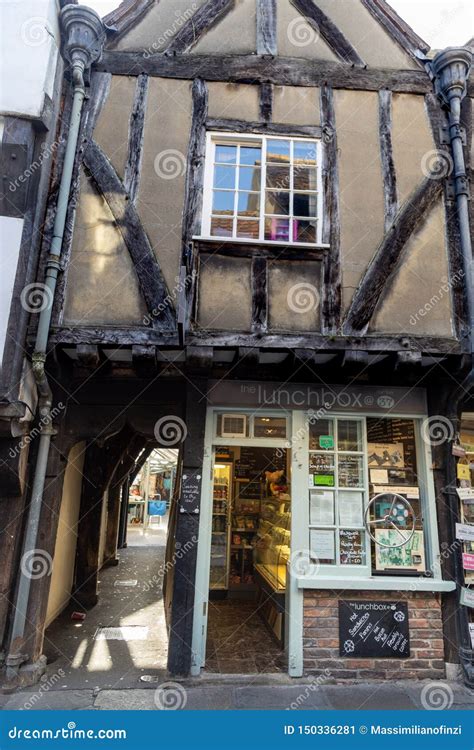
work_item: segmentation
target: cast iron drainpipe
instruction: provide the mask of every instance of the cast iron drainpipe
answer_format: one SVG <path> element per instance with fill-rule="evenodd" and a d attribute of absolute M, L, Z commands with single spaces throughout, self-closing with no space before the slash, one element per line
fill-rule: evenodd
<path fill-rule="evenodd" d="M 457 388 L 450 402 L 448 417 L 454 425 L 458 422 L 459 404 L 474 384 L 474 331 L 473 260 L 469 220 L 469 190 L 464 155 L 461 130 L 461 102 L 466 94 L 467 83 L 472 62 L 472 54 L 468 48 L 449 48 L 437 54 L 432 61 L 430 73 L 434 79 L 437 93 L 449 110 L 449 134 L 453 158 L 453 173 L 457 215 L 460 233 L 460 242 L 465 280 L 468 314 L 470 324 L 469 337 L 471 356 L 471 368 L 464 380 Z M 457 628 L 460 639 L 459 654 L 464 680 L 469 687 L 474 687 L 474 673 L 473 650 L 463 645 L 469 643 L 466 614 L 458 606 L 457 611 Z M 459 594 L 463 579 L 463 570 L 459 555 L 455 554 L 454 561 L 457 593 Z M 454 492 L 448 489 L 446 493 L 451 511 L 452 524 L 454 533 L 454 522 L 457 516 L 457 502 L 453 499 Z M 449 453 L 448 458 L 448 485 L 454 485 L 455 481 L 454 467 L 452 466 L 451 445 L 448 441 L 446 449 Z"/>
<path fill-rule="evenodd" d="M 22 555 L 11 637 L 10 652 L 6 660 L 8 680 L 14 679 L 17 675 L 20 665 L 28 659 L 28 654 L 23 653 L 25 627 L 31 584 L 31 575 L 28 574 L 27 563 L 32 563 L 36 547 L 51 437 L 55 434 L 51 418 L 52 393 L 45 370 L 46 352 L 54 297 L 60 265 L 60 260 L 70 191 L 83 104 L 85 97 L 84 64 L 83 60 L 76 60 L 72 66 L 73 98 L 70 125 L 61 178 L 50 254 L 46 263 L 45 280 L 45 291 L 50 302 L 40 313 L 34 352 L 32 356 L 32 367 L 39 394 L 39 411 L 43 419 L 44 425 L 40 437 Z"/>

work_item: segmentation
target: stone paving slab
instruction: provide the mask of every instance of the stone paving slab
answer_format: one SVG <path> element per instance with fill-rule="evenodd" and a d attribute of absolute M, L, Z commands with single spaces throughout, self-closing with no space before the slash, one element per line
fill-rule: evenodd
<path fill-rule="evenodd" d="M 234 701 L 233 688 L 212 687 L 210 688 L 204 687 L 199 689 L 195 688 L 172 695 L 168 698 L 170 708 L 177 703 L 182 706 L 185 699 L 185 710 L 228 710 L 234 708 Z M 100 710 L 160 710 L 160 700 L 156 698 L 156 691 L 149 689 L 133 689 L 124 691 L 118 690 L 104 690 L 99 693 L 93 707 Z"/>
<path fill-rule="evenodd" d="M 93 708 L 94 700 L 93 690 L 51 690 L 47 692 L 24 691 L 8 696 L 7 702 L 2 705 L 2 710 L 83 710 Z"/>

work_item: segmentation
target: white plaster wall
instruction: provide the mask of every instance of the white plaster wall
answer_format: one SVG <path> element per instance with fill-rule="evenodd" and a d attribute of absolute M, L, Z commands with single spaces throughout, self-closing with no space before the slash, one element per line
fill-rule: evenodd
<path fill-rule="evenodd" d="M 7 327 L 11 304 L 14 283 L 18 262 L 23 226 L 23 219 L 0 216 L 0 365 L 2 360 L 5 344 Z"/>
<path fill-rule="evenodd" d="M 52 97 L 54 74 L 57 60 L 59 43 L 58 6 L 57 0 L 0 0 L 0 113 L 23 116 L 29 118 L 38 118 L 42 112 L 45 94 Z"/>

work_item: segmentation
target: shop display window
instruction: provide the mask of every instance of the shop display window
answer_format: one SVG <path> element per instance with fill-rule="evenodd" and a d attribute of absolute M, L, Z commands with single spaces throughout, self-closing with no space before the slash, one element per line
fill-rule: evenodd
<path fill-rule="evenodd" d="M 351 569 L 376 575 L 426 574 L 425 533 L 422 508 L 423 483 L 419 480 L 415 421 L 410 419 L 360 418 L 323 418 L 309 421 L 309 547 L 311 559 L 336 570 Z"/>

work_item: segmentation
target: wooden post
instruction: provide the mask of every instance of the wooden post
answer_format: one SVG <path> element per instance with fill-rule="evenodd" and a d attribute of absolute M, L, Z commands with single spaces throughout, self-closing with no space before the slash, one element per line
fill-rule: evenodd
<path fill-rule="evenodd" d="M 199 531 L 199 513 L 184 512 L 183 508 L 178 504 L 176 520 L 176 528 L 173 554 L 170 554 L 170 561 L 174 563 L 173 594 L 171 609 L 168 660 L 168 668 L 171 674 L 188 675 L 191 667 L 191 655 L 197 551 L 197 540 Z M 183 445 L 183 461 L 182 476 L 201 470 L 203 463 L 207 381 L 195 379 L 189 383 L 186 390 L 186 409 L 185 420 L 187 435 Z M 178 556 L 174 553 L 184 548 L 185 553 Z M 190 544 L 194 538 L 196 543 Z"/>

